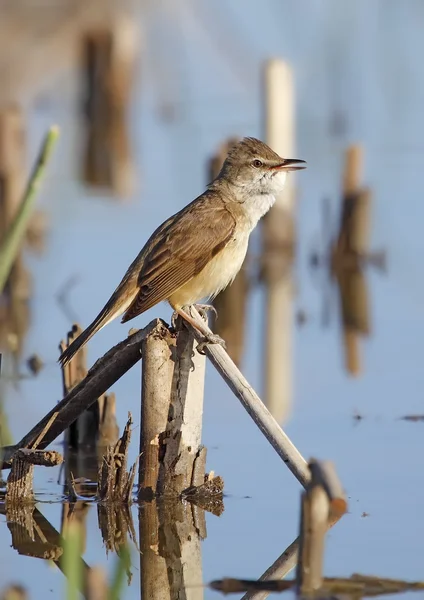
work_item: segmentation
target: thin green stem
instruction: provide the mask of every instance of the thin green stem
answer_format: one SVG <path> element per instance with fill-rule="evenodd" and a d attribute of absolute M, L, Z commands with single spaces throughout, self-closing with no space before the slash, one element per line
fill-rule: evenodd
<path fill-rule="evenodd" d="M 11 269 L 20 249 L 29 221 L 33 204 L 45 174 L 46 166 L 49 160 L 54 146 L 59 136 L 59 128 L 56 126 L 52 126 L 47 133 L 30 177 L 22 200 L 13 221 L 0 246 L 0 292 L 1 294 L 9 276 Z"/>

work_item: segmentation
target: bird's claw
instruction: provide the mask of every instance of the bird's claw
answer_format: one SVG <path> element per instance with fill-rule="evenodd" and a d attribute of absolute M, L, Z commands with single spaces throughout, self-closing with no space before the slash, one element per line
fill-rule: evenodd
<path fill-rule="evenodd" d="M 197 350 L 200 354 L 205 355 L 205 351 L 204 350 L 205 346 L 207 346 L 211 344 L 217 344 L 221 345 L 224 349 L 225 351 L 226 347 L 226 343 L 225 342 L 219 335 L 211 333 L 203 337 L 197 346 Z"/>
<path fill-rule="evenodd" d="M 177 331 L 177 321 L 179 317 L 179 315 L 175 310 L 172 314 L 171 319 L 171 324 L 174 330 Z"/>
<path fill-rule="evenodd" d="M 206 320 L 208 310 L 214 314 L 216 320 L 218 318 L 218 314 L 216 309 L 213 305 L 209 304 L 195 304 L 194 307 L 198 311 L 202 318 Z"/>

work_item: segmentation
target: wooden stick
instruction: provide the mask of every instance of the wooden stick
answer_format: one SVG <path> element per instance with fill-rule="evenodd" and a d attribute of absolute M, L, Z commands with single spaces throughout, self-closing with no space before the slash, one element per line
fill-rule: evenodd
<path fill-rule="evenodd" d="M 222 346 L 214 344 L 205 346 L 206 355 L 240 401 L 243 406 L 284 462 L 301 484 L 305 487 L 311 477 L 305 460 L 268 410 L 243 375 L 236 366 Z M 195 329 L 188 325 L 198 341 L 202 341 L 204 333 L 208 334 L 212 333 L 208 326 L 204 323 L 196 309 L 192 307 L 190 313 L 201 331 Z"/>
<path fill-rule="evenodd" d="M 3 469 L 10 468 L 11 458 L 17 449 L 27 447 L 35 440 L 54 414 L 59 413 L 37 448 L 43 449 L 59 436 L 79 415 L 96 401 L 98 397 L 102 394 L 133 366 L 141 359 L 141 346 L 143 341 L 152 329 L 157 326 L 158 319 L 155 319 L 145 328 L 136 332 L 107 352 L 89 371 L 86 378 L 79 384 L 41 420 L 38 424 L 15 445 L 2 448 L 0 454 L 3 458 Z"/>
<path fill-rule="evenodd" d="M 19 207 L 16 215 L 0 247 L 0 292 L 2 291 L 6 282 L 15 258 L 17 254 L 27 227 L 34 201 L 45 173 L 46 167 L 59 134 L 59 130 L 57 126 L 52 126 L 47 133 L 29 181 L 21 203 Z"/>

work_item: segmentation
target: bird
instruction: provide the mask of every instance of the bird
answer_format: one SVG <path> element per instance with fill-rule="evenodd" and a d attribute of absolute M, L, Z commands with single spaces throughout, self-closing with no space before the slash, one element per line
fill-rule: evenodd
<path fill-rule="evenodd" d="M 201 195 L 164 222 L 155 230 L 131 265 L 108 301 L 94 320 L 63 352 L 58 361 L 64 367 L 72 358 L 97 332 L 120 315 L 123 324 L 166 299 L 174 311 L 173 316 L 179 316 L 199 330 L 188 308 L 203 299 L 212 299 L 232 282 L 242 266 L 247 251 L 249 236 L 259 221 L 273 205 L 277 196 L 283 189 L 288 172 L 307 168 L 304 160 L 282 158 L 262 141 L 252 137 L 245 137 L 233 145 L 229 150 L 220 172 Z M 220 337 L 210 333 L 204 343 L 223 343 Z M 209 305 L 196 305 L 208 309 Z"/>

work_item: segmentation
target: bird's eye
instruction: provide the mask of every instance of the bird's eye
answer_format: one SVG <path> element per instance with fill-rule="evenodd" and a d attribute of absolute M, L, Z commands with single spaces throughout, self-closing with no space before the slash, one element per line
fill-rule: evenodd
<path fill-rule="evenodd" d="M 263 164 L 261 160 L 257 159 L 255 159 L 252 163 L 253 166 L 257 168 L 259 168 L 259 167 L 263 166 Z"/>

